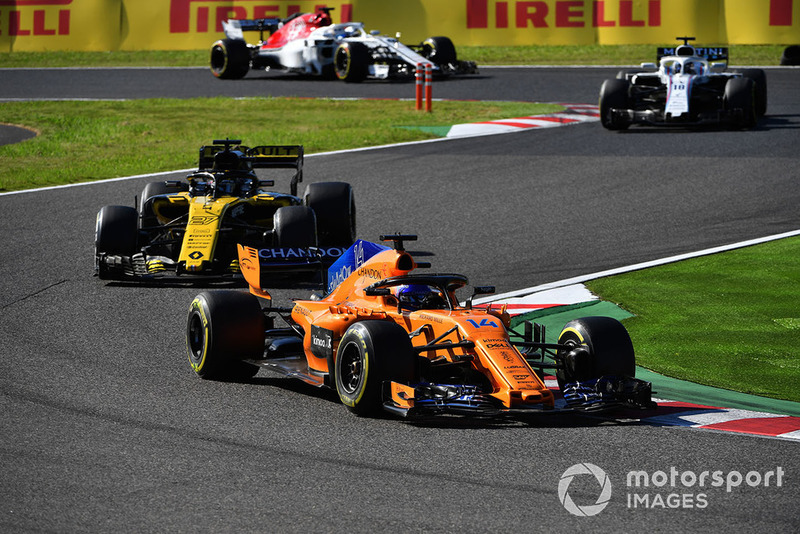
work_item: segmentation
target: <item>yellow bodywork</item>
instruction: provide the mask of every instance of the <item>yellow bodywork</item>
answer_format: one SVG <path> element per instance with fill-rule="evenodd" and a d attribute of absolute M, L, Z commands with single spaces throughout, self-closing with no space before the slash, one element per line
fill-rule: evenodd
<path fill-rule="evenodd" d="M 280 207 L 292 204 L 289 197 L 263 193 L 245 198 L 234 196 L 223 196 L 215 198 L 211 196 L 192 196 L 187 192 L 157 198 L 153 205 L 153 210 L 161 223 L 166 224 L 186 214 L 187 220 L 177 261 L 182 263 L 186 272 L 199 272 L 203 270 L 206 263 L 214 259 L 217 252 L 217 247 L 224 217 L 231 215 L 235 216 L 237 209 L 249 212 L 248 223 L 255 226 L 263 227 L 265 231 L 272 229 L 274 212 Z M 235 229 L 224 229 L 231 232 L 231 237 L 235 238 L 237 234 Z M 236 262 L 236 271 L 238 268 L 235 253 L 231 259 Z"/>

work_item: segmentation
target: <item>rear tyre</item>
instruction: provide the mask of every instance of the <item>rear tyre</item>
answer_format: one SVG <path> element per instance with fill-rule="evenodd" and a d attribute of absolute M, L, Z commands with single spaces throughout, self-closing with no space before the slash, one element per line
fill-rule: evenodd
<path fill-rule="evenodd" d="M 735 124 L 738 128 L 751 129 L 755 127 L 757 120 L 755 108 L 755 85 L 753 80 L 744 77 L 730 78 L 726 84 L 724 94 L 724 106 L 726 110 L 733 113 L 740 109 L 741 114 Z"/>
<path fill-rule="evenodd" d="M 394 323 L 386 321 L 366 320 L 354 324 L 349 327 L 340 341 L 334 366 L 335 378 L 335 386 L 340 399 L 350 411 L 360 416 L 365 416 L 377 414 L 382 406 L 382 389 L 384 381 L 412 382 L 418 379 L 418 366 L 417 357 L 407 333 L 402 327 Z"/>
<path fill-rule="evenodd" d="M 368 47 L 362 43 L 356 42 L 344 42 L 339 45 L 334 54 L 334 67 L 337 78 L 348 83 L 356 83 L 361 82 L 367 77 L 370 60 Z"/>
<path fill-rule="evenodd" d="M 763 69 L 745 69 L 741 72 L 743 77 L 753 80 L 755 88 L 755 110 L 757 118 L 761 118 L 765 115 L 767 107 L 767 82 L 765 73 Z"/>
<path fill-rule="evenodd" d="M 103 207 L 98 213 L 96 220 L 95 247 L 96 271 L 100 279 L 113 279 L 118 278 L 108 268 L 105 264 L 99 261 L 100 255 L 125 256 L 129 257 L 136 253 L 138 237 L 138 213 L 134 207 L 112 205 Z"/>
<path fill-rule="evenodd" d="M 274 243 L 275 247 L 301 248 L 314 247 L 318 246 L 317 231 L 317 223 L 314 211 L 306 206 L 287 206 L 277 209 L 273 217 L 273 229 Z"/>
<path fill-rule="evenodd" d="M 557 370 L 556 375 L 559 387 L 563 390 L 565 384 L 577 381 L 585 381 L 606 376 L 635 377 L 635 358 L 633 346 L 627 331 L 618 320 L 608 317 L 597 316 L 583 318 L 567 322 L 559 337 L 558 343 L 568 345 L 570 349 L 560 349 L 557 353 L 557 361 L 566 367 Z"/>
<path fill-rule="evenodd" d="M 249 70 L 250 66 L 250 54 L 246 41 L 239 39 L 226 39 L 215 41 L 210 50 L 210 67 L 212 72 L 217 78 L 224 79 L 239 79 L 245 76 Z"/>
<path fill-rule="evenodd" d="M 343 182 L 324 182 L 310 184 L 306 189 L 303 199 L 303 204 L 313 210 L 316 217 L 317 231 L 320 246 L 327 247 L 348 247 L 355 241 L 356 231 L 356 210 L 353 191 L 351 185 Z"/>
<path fill-rule="evenodd" d="M 628 121 L 615 117 L 610 110 L 615 109 L 629 109 L 629 89 L 630 83 L 624 79 L 609 79 L 604 81 L 600 89 L 599 108 L 601 123 L 607 130 L 622 130 L 626 129 L 631 125 Z"/>
<path fill-rule="evenodd" d="M 265 341 L 264 328 L 264 316 L 257 298 L 249 293 L 234 291 L 201 292 L 191 303 L 187 323 L 186 344 L 189 361 L 192 368 L 197 375 L 204 379 L 225 380 L 246 379 L 255 375 L 260 367 L 241 360 L 254 360 L 263 358 Z"/>
<path fill-rule="evenodd" d="M 447 37 L 437 36 L 439 37 L 431 37 L 427 39 L 421 44 L 422 48 L 421 55 L 439 66 L 445 65 L 456 65 L 457 61 L 457 57 L 456 50 L 451 40 Z"/>
<path fill-rule="evenodd" d="M 189 190 L 189 185 L 185 183 L 163 182 L 151 182 L 146 185 L 141 195 L 139 206 L 140 228 L 146 228 L 158 226 L 159 222 L 152 208 L 152 198 L 158 195 L 179 193 Z"/>

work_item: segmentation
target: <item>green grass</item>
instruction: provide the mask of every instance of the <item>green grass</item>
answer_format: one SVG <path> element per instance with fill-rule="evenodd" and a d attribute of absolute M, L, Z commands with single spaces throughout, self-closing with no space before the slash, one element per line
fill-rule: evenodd
<path fill-rule="evenodd" d="M 458 46 L 458 58 L 475 61 L 480 65 L 528 65 L 532 64 L 553 65 L 637 65 L 644 61 L 655 61 L 655 45 L 606 45 L 554 46 L 533 45 L 500 47 Z M 49 67 L 168 66 L 208 66 L 208 50 L 192 50 L 188 51 L 86 52 L 10 52 L 0 53 L 0 67 Z M 731 65 L 754 65 L 771 66 L 778 65 L 785 45 L 731 45 L 729 49 Z M 663 43 L 664 47 L 674 43 Z"/>
<path fill-rule="evenodd" d="M 303 144 L 308 153 L 428 139 L 436 136 L 410 127 L 438 126 L 554 112 L 564 108 L 558 105 L 503 102 L 435 102 L 432 114 L 415 111 L 413 101 L 365 100 L 360 101 L 315 99 L 273 98 L 150 99 L 114 102 L 0 102 L 0 123 L 19 124 L 38 131 L 40 135 L 24 142 L 0 147 L 0 191 L 6 191 L 186 168 L 196 165 L 197 149 L 215 139 L 228 137 L 241 138 L 245 144 Z"/>
<path fill-rule="evenodd" d="M 800 401 L 800 357 L 797 350 L 800 345 L 800 276 L 800 238 L 787 238 L 763 244 L 588 282 L 588 288 L 603 299 L 616 303 L 637 316 L 624 322 L 631 335 L 640 365 L 666 375 L 699 383 L 773 398 Z"/>

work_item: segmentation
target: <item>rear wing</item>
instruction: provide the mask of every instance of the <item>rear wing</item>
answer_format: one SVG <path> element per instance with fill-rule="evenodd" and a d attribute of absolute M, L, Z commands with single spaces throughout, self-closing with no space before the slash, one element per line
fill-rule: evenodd
<path fill-rule="evenodd" d="M 692 55 L 701 57 L 709 61 L 723 61 L 727 62 L 729 58 L 727 47 L 695 47 L 684 45 L 676 47 L 661 47 L 657 48 L 657 63 L 664 57 L 669 56 L 680 56 L 687 55 L 684 51 L 679 49 L 693 49 Z"/>
<path fill-rule="evenodd" d="M 231 19 L 223 22 L 223 29 L 227 37 L 231 39 L 237 39 L 244 40 L 243 32 L 247 32 L 256 31 L 260 32 L 260 40 L 264 41 L 264 32 L 269 32 L 270 35 L 276 31 L 281 27 L 284 20 L 277 18 L 252 19 L 241 20 Z"/>
<path fill-rule="evenodd" d="M 291 180 L 290 189 L 292 195 L 297 196 L 297 184 L 302 181 L 304 150 L 303 145 L 267 145 L 251 147 L 240 145 L 238 140 L 215 140 L 213 145 L 205 145 L 200 148 L 199 159 L 199 171 L 209 171 L 213 170 L 215 160 L 214 156 L 220 152 L 228 150 L 239 153 L 244 160 L 248 162 L 252 168 L 293 168 L 297 170 Z"/>
<path fill-rule="evenodd" d="M 305 288 L 324 289 L 326 285 L 326 273 L 328 268 L 347 251 L 341 247 L 282 247 L 256 248 L 239 244 L 237 247 L 240 269 L 253 294 L 260 296 L 268 296 L 268 289 Z"/>

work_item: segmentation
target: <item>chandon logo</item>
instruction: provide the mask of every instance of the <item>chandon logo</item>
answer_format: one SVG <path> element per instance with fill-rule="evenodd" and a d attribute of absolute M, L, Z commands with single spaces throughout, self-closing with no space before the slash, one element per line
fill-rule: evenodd
<path fill-rule="evenodd" d="M 599 514 L 608 504 L 610 500 L 612 488 L 608 475 L 599 467 L 590 463 L 582 463 L 571 466 L 563 473 L 558 486 L 558 495 L 561 503 L 567 511 L 576 516 L 593 516 Z M 595 503 L 591 505 L 578 506 L 570 496 L 568 492 L 570 485 L 575 477 L 581 475 L 590 475 L 594 476 L 600 486 L 600 493 Z"/>

